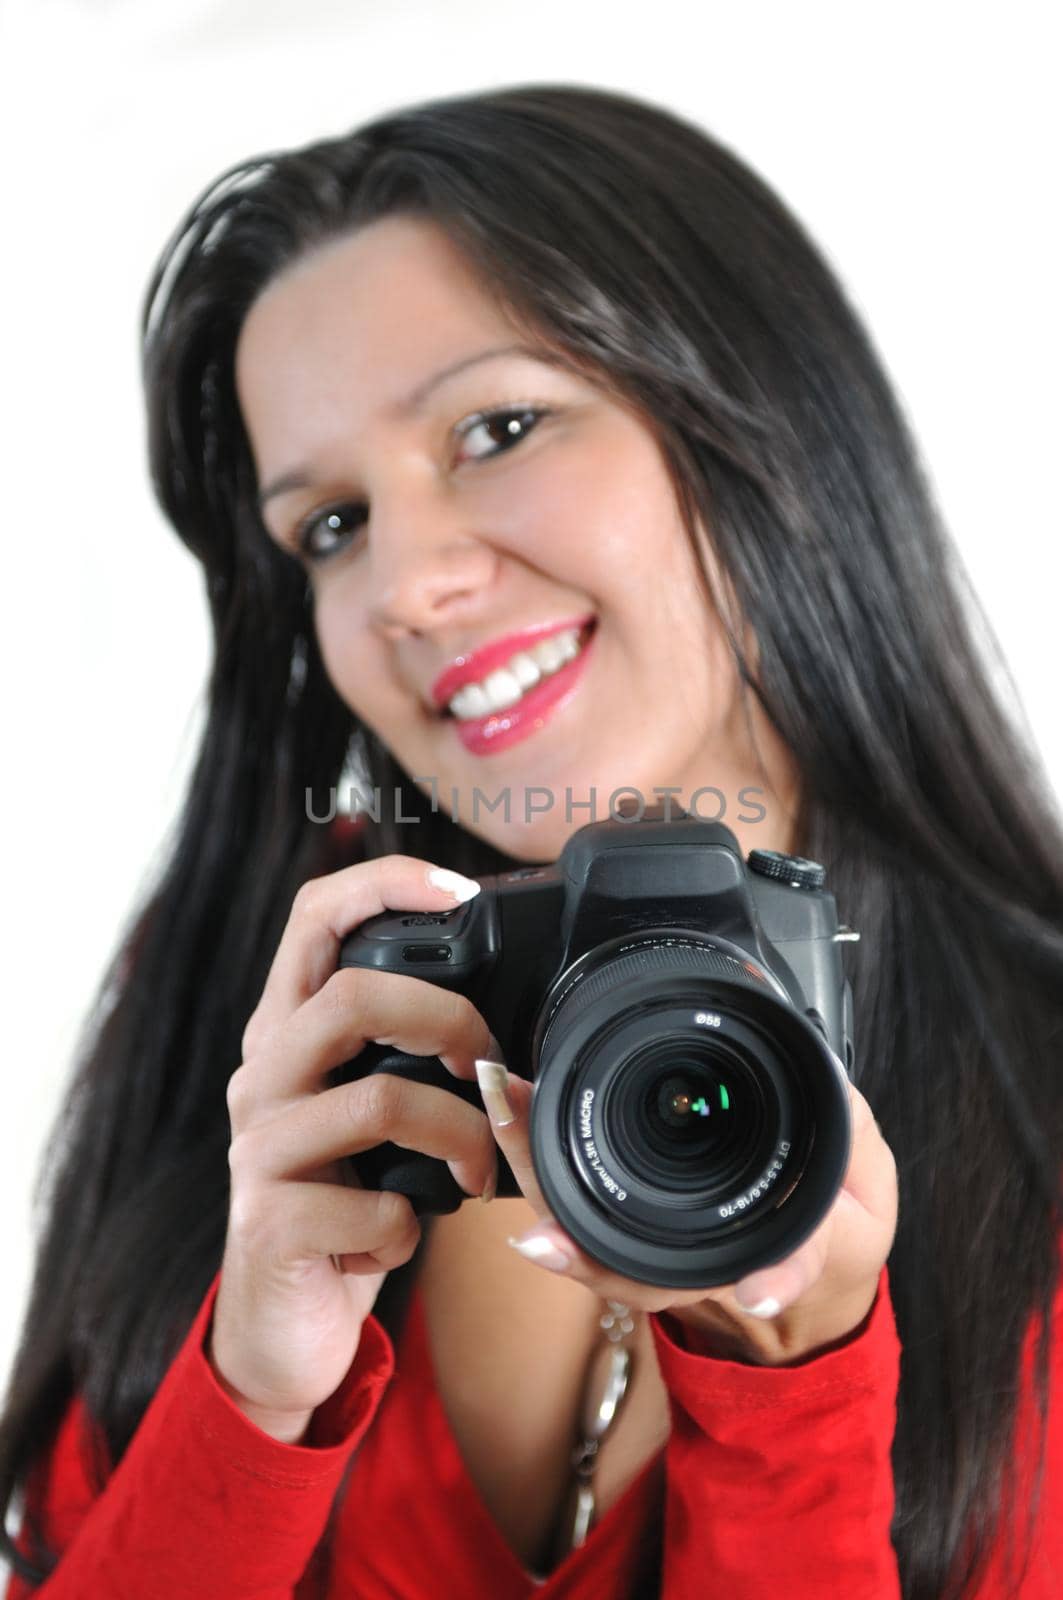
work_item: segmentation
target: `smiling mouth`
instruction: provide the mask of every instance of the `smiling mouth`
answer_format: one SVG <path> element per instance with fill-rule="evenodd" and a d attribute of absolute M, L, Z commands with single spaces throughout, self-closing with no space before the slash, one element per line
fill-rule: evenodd
<path fill-rule="evenodd" d="M 565 630 L 515 654 L 504 666 L 487 675 L 481 682 L 464 685 L 437 714 L 437 718 L 463 722 L 477 721 L 518 707 L 529 693 L 579 657 L 597 629 L 597 618 L 592 618 L 581 627 Z"/>

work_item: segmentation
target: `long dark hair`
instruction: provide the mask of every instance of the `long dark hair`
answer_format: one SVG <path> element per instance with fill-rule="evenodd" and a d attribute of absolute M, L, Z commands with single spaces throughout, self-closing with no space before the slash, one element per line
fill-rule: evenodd
<path fill-rule="evenodd" d="M 331 687 L 318 654 L 302 569 L 268 540 L 255 507 L 255 473 L 233 386 L 234 348 L 245 312 L 275 273 L 313 246 L 389 213 L 423 216 L 441 224 L 513 315 L 635 403 L 659 437 L 692 538 L 700 516 L 739 614 L 751 624 L 759 653 L 754 671 L 737 625 L 725 624 L 739 674 L 801 767 L 800 850 L 827 863 L 838 905 L 863 942 L 845 947 L 857 1018 L 858 1079 L 899 1162 L 900 1219 L 889 1271 L 903 1354 L 894 1454 L 895 1540 L 905 1600 L 961 1595 L 1018 1510 L 1013 1471 L 1023 1336 L 1035 1324 L 1038 1414 L 1046 1410 L 1050 1320 L 1059 1264 L 1061 1091 L 1057 1064 L 1063 1017 L 1063 830 L 1035 753 L 1000 703 L 973 630 L 986 625 L 944 533 L 908 429 L 868 335 L 822 255 L 772 189 L 725 147 L 671 112 L 612 91 L 531 84 L 406 107 L 340 137 L 239 163 L 203 192 L 164 249 L 144 300 L 143 347 L 152 483 L 165 515 L 203 565 L 216 645 L 201 750 L 163 870 L 142 896 L 103 982 L 41 1173 L 45 1228 L 0 1432 L 0 1478 L 6 1505 L 79 1388 L 114 1464 L 123 1454 L 220 1263 L 227 1214 L 227 1083 L 298 884 L 353 857 L 400 850 L 480 875 L 511 863 L 430 805 Z M 385 813 L 351 846 L 307 817 L 307 789 L 319 813 L 353 743 L 385 797 L 398 785 L 410 826 Z M 6 1543 L 19 1573 L 39 1582 L 56 1558 L 37 1544 L 31 1561 Z"/>

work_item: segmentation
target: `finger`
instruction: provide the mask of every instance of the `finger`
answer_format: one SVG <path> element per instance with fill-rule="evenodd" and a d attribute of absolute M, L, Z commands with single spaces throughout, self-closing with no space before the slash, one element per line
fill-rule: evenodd
<path fill-rule="evenodd" d="M 741 1312 L 769 1318 L 777 1315 L 815 1287 L 829 1267 L 832 1283 L 842 1290 L 867 1278 L 871 1261 L 886 1257 L 895 1231 L 897 1210 L 895 1161 L 865 1097 L 849 1082 L 852 1140 L 845 1178 L 831 1209 L 813 1234 L 785 1260 L 745 1277 L 734 1286 L 734 1301 Z"/>
<path fill-rule="evenodd" d="M 476 1075 L 494 1139 L 510 1167 L 521 1191 L 539 1217 L 549 1217 L 549 1210 L 541 1191 L 532 1161 L 530 1142 L 530 1113 L 533 1091 L 531 1084 L 506 1070 L 501 1061 L 482 1057 L 474 1060 Z"/>
<path fill-rule="evenodd" d="M 335 971 L 322 988 L 268 1036 L 257 1055 L 248 1058 L 231 1078 L 227 1097 L 234 1130 L 290 1099 L 314 1091 L 329 1070 L 356 1056 L 368 1042 L 378 1042 L 418 1056 L 438 1056 L 456 1076 L 472 1078 L 475 1055 L 489 1048 L 492 1039 L 485 1021 L 468 998 L 423 980 L 381 970 L 348 968 Z"/>
<path fill-rule="evenodd" d="M 252 1224 L 260 1236 L 269 1236 L 268 1259 L 281 1265 L 336 1256 L 348 1272 L 390 1270 L 411 1258 L 422 1229 L 408 1197 L 393 1192 L 356 1190 L 331 1183 L 285 1183 L 272 1195 L 263 1190 L 263 1204 L 269 1208 L 268 1224 L 258 1215 Z"/>
<path fill-rule="evenodd" d="M 824 1274 L 830 1252 L 836 1206 L 831 1210 L 814 1232 L 801 1246 L 783 1261 L 744 1277 L 735 1284 L 731 1295 L 738 1310 L 744 1314 L 765 1318 L 775 1317 L 792 1305 L 812 1288 Z"/>
<path fill-rule="evenodd" d="M 681 1291 L 671 1287 L 661 1287 L 624 1277 L 607 1269 L 580 1248 L 548 1212 L 533 1228 L 507 1241 L 522 1257 L 538 1267 L 576 1279 L 600 1298 L 619 1301 L 633 1308 L 652 1311 L 701 1302 L 705 1296 L 705 1289 Z"/>
<path fill-rule="evenodd" d="M 461 898 L 453 891 L 474 882 L 415 857 L 394 854 L 365 862 L 305 882 L 297 893 L 256 1009 L 248 1022 L 244 1038 L 244 1055 L 254 1048 L 324 984 L 337 967 L 340 941 L 363 921 L 386 910 L 450 911 L 471 895 L 462 891 Z M 429 881 L 428 872 L 443 873 L 445 888 Z"/>
<path fill-rule="evenodd" d="M 229 1163 L 234 1176 L 246 1168 L 258 1178 L 281 1179 L 305 1176 L 332 1161 L 359 1154 L 386 1141 L 446 1161 L 459 1185 L 470 1195 L 480 1195 L 495 1168 L 496 1154 L 489 1127 L 481 1111 L 443 1088 L 414 1083 L 392 1074 L 381 1073 L 301 1099 L 270 1120 L 259 1122 L 235 1137 L 230 1146 Z"/>
<path fill-rule="evenodd" d="M 856 1086 L 850 1083 L 850 1106 L 853 1124 L 853 1139 L 849 1163 L 842 1187 L 872 1217 L 890 1226 L 891 1232 L 895 1229 L 897 1212 L 897 1175 L 895 1158 L 879 1127 L 869 1103 Z"/>

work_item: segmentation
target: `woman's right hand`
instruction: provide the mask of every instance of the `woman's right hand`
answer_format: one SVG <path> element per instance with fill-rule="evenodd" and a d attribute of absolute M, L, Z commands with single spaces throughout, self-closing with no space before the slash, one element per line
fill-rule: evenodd
<path fill-rule="evenodd" d="M 327 1074 L 374 1040 L 417 1055 L 437 1055 L 456 1077 L 475 1079 L 473 1060 L 496 1049 L 485 1021 L 467 998 L 405 974 L 337 967 L 340 942 L 356 925 L 386 910 L 436 911 L 455 908 L 459 896 L 428 881 L 429 862 L 394 854 L 311 880 L 298 891 L 260 1000 L 242 1036 L 242 1062 L 228 1083 L 230 1195 L 227 1233 L 208 1351 L 211 1366 L 225 1390 L 259 1427 L 290 1443 L 302 1437 L 313 1411 L 339 1387 L 356 1354 L 362 1327 L 388 1271 L 411 1258 L 420 1236 L 420 1224 L 406 1196 L 362 1189 L 345 1158 L 387 1141 L 446 1160 L 456 1180 L 470 1195 L 479 1195 L 496 1170 L 496 1145 L 485 1114 L 448 1090 L 382 1074 L 323 1088 Z"/>

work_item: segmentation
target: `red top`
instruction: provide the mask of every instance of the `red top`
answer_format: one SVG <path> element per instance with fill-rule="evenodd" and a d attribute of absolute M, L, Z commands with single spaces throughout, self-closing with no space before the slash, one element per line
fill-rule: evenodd
<path fill-rule="evenodd" d="M 315 1412 L 306 1444 L 281 1444 L 252 1424 L 219 1387 L 205 1354 L 217 1276 L 123 1458 L 95 1498 L 79 1455 L 87 1419 L 79 1396 L 70 1404 L 51 1452 L 32 1470 L 26 1493 L 51 1547 L 64 1552 L 54 1577 L 34 1591 L 12 1576 L 5 1600 L 256 1600 L 315 1600 L 315 1585 L 305 1573 L 348 1458 L 362 1442 L 333 1534 L 332 1600 L 646 1600 L 637 1575 L 640 1552 L 663 1516 L 663 1600 L 702 1600 L 707 1593 L 745 1600 L 783 1593 L 790 1599 L 898 1600 L 900 1587 L 889 1531 L 894 1502 L 890 1459 L 900 1352 L 885 1267 L 870 1317 L 848 1342 L 793 1367 L 758 1367 L 696 1353 L 682 1347 L 683 1327 L 665 1312 L 650 1318 L 673 1421 L 669 1441 L 572 1554 L 542 1584 L 527 1575 L 499 1532 L 465 1469 L 433 1382 L 423 1312 L 415 1286 L 398 1355 L 375 1317 L 366 1322 L 355 1360 L 339 1390 Z M 1053 1342 L 1053 1390 L 1038 1542 L 1022 1589 L 1006 1589 L 996 1568 L 978 1600 L 1059 1600 L 1063 1558 L 1063 1341 Z M 1063 1285 L 1054 1311 L 1054 1328 L 1063 1328 Z M 1025 1438 L 1031 1412 L 1021 1413 L 1019 1438 Z M 1033 1327 L 1024 1359 L 1030 1381 Z"/>

